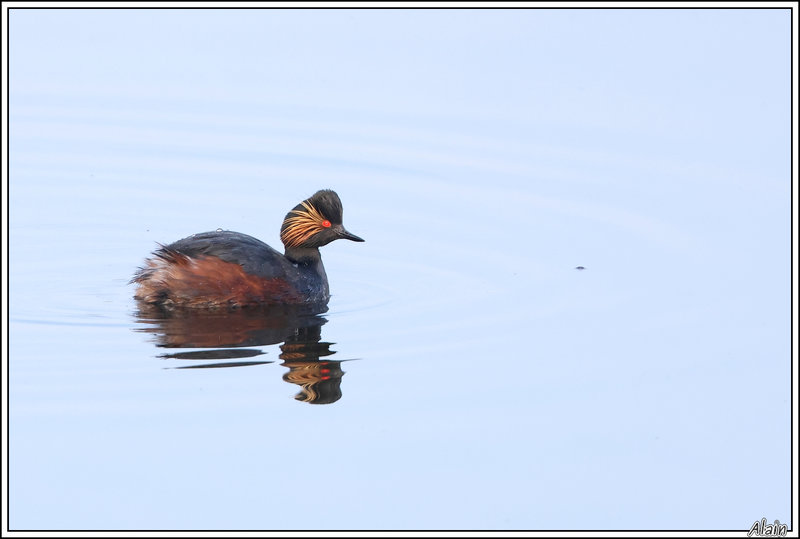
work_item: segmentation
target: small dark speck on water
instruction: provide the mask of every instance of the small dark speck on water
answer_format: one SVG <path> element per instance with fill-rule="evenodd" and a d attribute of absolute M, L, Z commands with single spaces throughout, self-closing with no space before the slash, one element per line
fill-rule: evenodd
<path fill-rule="evenodd" d="M 583 266 L 578 266 L 574 269 L 580 270 L 584 270 L 586 268 Z"/>

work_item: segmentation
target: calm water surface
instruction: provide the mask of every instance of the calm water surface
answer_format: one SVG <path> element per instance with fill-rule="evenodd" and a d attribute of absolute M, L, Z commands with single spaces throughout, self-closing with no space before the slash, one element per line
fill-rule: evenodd
<path fill-rule="evenodd" d="M 12 13 L 10 232 L 10 526 L 18 529 L 747 529 L 761 517 L 790 524 L 788 17 L 779 11 L 699 12 L 453 12 L 217 12 L 36 12 Z M 326 312 L 316 316 L 288 310 L 165 316 L 135 304 L 129 278 L 156 244 L 219 227 L 251 234 L 277 247 L 281 219 L 294 205 L 320 188 L 334 188 L 344 201 L 344 224 L 366 243 L 335 242 L 322 250 L 333 296 Z M 127 43 L 146 20 L 154 36 L 135 53 Z M 224 39 L 213 50 L 201 45 L 211 27 Z M 95 38 L 107 40 L 107 49 L 85 56 Z M 756 37 L 740 41 L 743 26 Z"/>

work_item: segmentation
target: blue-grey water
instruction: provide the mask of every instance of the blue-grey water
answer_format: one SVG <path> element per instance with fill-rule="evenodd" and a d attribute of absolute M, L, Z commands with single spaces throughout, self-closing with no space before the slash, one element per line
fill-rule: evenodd
<path fill-rule="evenodd" d="M 790 11 L 776 10 L 10 10 L 9 349 L 9 525 L 11 529 L 278 529 L 747 530 L 759 519 L 791 523 L 790 144 Z M 241 314 L 165 318 L 139 310 L 127 280 L 157 245 L 216 228 L 247 232 L 278 248 L 281 219 L 294 205 L 320 188 L 334 188 L 344 201 L 344 225 L 366 243 L 335 242 L 322 250 L 333 296 L 320 317 Z"/>

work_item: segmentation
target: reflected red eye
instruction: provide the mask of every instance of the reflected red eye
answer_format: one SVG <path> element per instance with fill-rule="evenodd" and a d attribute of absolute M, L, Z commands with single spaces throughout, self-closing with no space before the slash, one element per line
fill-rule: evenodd
<path fill-rule="evenodd" d="M 331 227 L 331 222 L 328 220 L 323 220 L 321 224 L 322 224 L 323 227 L 327 228 Z"/>

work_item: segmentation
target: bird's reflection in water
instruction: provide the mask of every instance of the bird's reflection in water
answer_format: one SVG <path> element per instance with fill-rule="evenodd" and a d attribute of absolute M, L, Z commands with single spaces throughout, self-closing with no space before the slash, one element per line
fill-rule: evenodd
<path fill-rule="evenodd" d="M 166 353 L 159 357 L 169 359 L 209 361 L 176 368 L 183 369 L 216 368 L 262 365 L 273 362 L 254 358 L 265 354 L 261 350 L 249 348 L 280 343 L 282 365 L 290 370 L 282 376 L 285 381 L 298 385 L 301 389 L 295 398 L 301 401 L 316 404 L 328 404 L 338 401 L 342 395 L 340 386 L 343 373 L 340 365 L 343 361 L 334 361 L 326 358 L 336 353 L 330 347 L 332 343 L 321 342 L 321 327 L 328 321 L 320 315 L 328 309 L 324 306 L 314 305 L 292 306 L 287 305 L 240 309 L 231 311 L 168 310 L 157 306 L 140 303 L 135 314 L 142 327 L 136 330 L 154 334 L 157 346 L 170 349 L 191 348 L 208 348 L 208 350 Z"/>
<path fill-rule="evenodd" d="M 290 338 L 280 347 L 282 352 L 279 357 L 284 361 L 282 365 L 290 369 L 282 376 L 285 381 L 299 385 L 302 389 L 295 397 L 295 399 L 311 403 L 326 404 L 334 402 L 340 399 L 342 395 L 340 387 L 343 372 L 340 367 L 341 361 L 333 361 L 325 359 L 319 359 L 336 353 L 330 350 L 330 343 L 320 342 L 314 342 L 305 335 L 299 340 Z M 316 340 L 320 340 L 320 326 L 316 326 Z"/>

